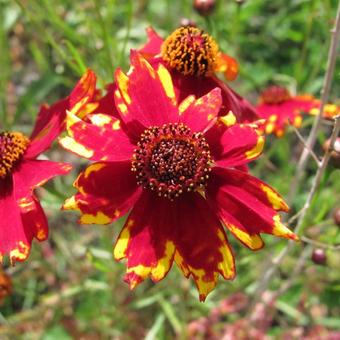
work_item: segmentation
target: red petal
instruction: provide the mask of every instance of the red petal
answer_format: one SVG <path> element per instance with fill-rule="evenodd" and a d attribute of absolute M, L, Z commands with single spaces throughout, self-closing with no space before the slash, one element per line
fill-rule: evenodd
<path fill-rule="evenodd" d="M 86 102 L 90 102 L 93 98 L 96 90 L 96 76 L 94 72 L 90 69 L 89 68 L 86 72 L 78 82 L 75 87 L 72 91 L 69 97 L 69 107 L 72 108 L 85 99 L 86 99 Z"/>
<path fill-rule="evenodd" d="M 30 198 L 24 197 L 19 200 L 19 206 L 22 220 L 27 238 L 31 239 L 34 237 L 40 241 L 46 240 L 48 237 L 48 224 L 47 219 L 43 210 L 39 202 L 33 194 Z"/>
<path fill-rule="evenodd" d="M 140 124 L 135 128 L 140 130 L 135 132 L 141 134 L 143 127 L 157 126 L 172 122 L 178 122 L 178 112 L 177 103 L 170 74 L 163 65 L 159 64 L 159 68 L 155 69 L 139 54 L 135 52 L 131 52 L 131 68 L 126 76 L 119 68 L 116 72 L 115 77 L 118 89 L 115 94 L 116 105 L 122 119 L 126 124 L 128 128 L 132 128 L 131 125 Z"/>
<path fill-rule="evenodd" d="M 221 91 L 219 88 L 215 88 L 207 94 L 202 97 L 198 99 L 193 101 L 193 97 L 189 97 L 182 102 L 179 108 L 181 117 L 180 116 L 180 120 L 194 131 L 203 131 L 210 126 L 209 125 L 213 124 L 220 110 L 221 105 L 222 101 L 221 96 Z"/>
<path fill-rule="evenodd" d="M 236 78 L 238 74 L 239 68 L 238 62 L 233 58 L 228 55 L 221 53 L 219 53 L 217 60 L 217 66 L 215 70 L 217 72 L 223 72 L 225 76 L 226 79 L 231 81 L 236 79 Z"/>
<path fill-rule="evenodd" d="M 257 106 L 257 111 L 260 117 L 266 119 L 266 123 L 264 129 L 267 134 L 274 133 L 279 137 L 283 135 L 288 125 L 293 125 L 297 127 L 301 124 L 301 112 L 308 112 L 317 107 L 318 106 L 318 102 L 314 97 L 310 96 L 297 96 L 278 104 L 270 104 L 262 103 Z"/>
<path fill-rule="evenodd" d="M 130 141 L 128 137 L 121 127 L 119 120 L 111 116 L 100 114 L 88 115 L 87 118 L 90 122 L 86 122 L 80 119 L 69 111 L 67 114 L 67 128 L 69 136 L 60 140 L 60 143 L 64 148 L 73 152 L 80 156 L 97 161 L 117 161 L 126 160 L 131 158 L 135 147 Z"/>
<path fill-rule="evenodd" d="M 66 111 L 67 109 L 75 111 L 73 112 L 81 115 L 81 112 L 86 106 L 93 99 L 96 88 L 96 75 L 89 69 L 79 81 L 71 93 L 69 97 L 62 99 L 51 106 L 45 105 L 42 106 L 38 115 L 35 126 L 31 135 L 31 143 L 26 153 L 27 157 L 34 158 L 39 154 L 47 150 L 55 139 L 65 128 L 65 123 Z"/>
<path fill-rule="evenodd" d="M 223 222 L 234 235 L 250 248 L 256 250 L 264 245 L 258 233 L 266 233 L 293 239 L 297 239 L 295 235 L 281 223 L 280 217 L 276 212 L 280 210 L 287 211 L 287 206 L 279 194 L 273 189 L 256 178 L 242 171 L 231 169 L 217 168 L 213 168 L 213 172 L 206 191 L 208 201 L 210 202 L 211 207 L 215 208 Z"/>
<path fill-rule="evenodd" d="M 142 48 L 138 50 L 145 58 L 149 58 L 160 53 L 161 47 L 163 40 L 152 27 L 147 27 L 146 32 L 148 37 L 148 41 L 147 42 Z"/>
<path fill-rule="evenodd" d="M 225 167 L 233 167 L 245 164 L 258 157 L 262 152 L 264 144 L 264 138 L 254 126 L 243 124 L 238 124 L 228 127 L 221 123 L 208 130 L 205 136 L 210 146 L 210 150 L 214 160 L 217 165 Z"/>
<path fill-rule="evenodd" d="M 68 173 L 72 169 L 71 165 L 64 163 L 59 163 L 43 160 L 28 160 L 24 159 L 21 163 L 19 168 L 13 172 L 13 178 L 15 189 L 16 194 L 18 197 L 30 197 L 33 189 L 41 186 L 49 180 L 59 175 L 63 175 Z"/>
<path fill-rule="evenodd" d="M 200 301 L 204 300 L 208 294 L 216 285 L 219 273 L 226 279 L 233 279 L 235 275 L 235 267 L 232 253 L 222 226 L 216 216 L 212 212 L 203 198 L 197 194 L 193 194 L 177 200 L 178 204 L 177 210 L 178 220 L 176 229 L 177 231 L 175 244 L 176 248 L 175 260 L 178 265 L 186 277 L 192 276 L 194 279 L 200 294 Z"/>
<path fill-rule="evenodd" d="M 178 98 L 179 103 L 192 94 L 197 98 L 201 97 L 217 87 L 221 89 L 222 101 L 222 105 L 218 116 L 225 116 L 230 110 L 236 115 L 238 122 L 251 122 L 258 119 L 256 112 L 252 105 L 223 82 L 215 76 L 198 78 L 193 76 L 184 76 L 178 72 L 172 71 L 171 73 L 177 98 Z"/>
<path fill-rule="evenodd" d="M 57 102 L 50 107 L 46 105 L 41 106 L 36 123 L 34 130 L 31 136 L 31 142 L 26 152 L 26 157 L 30 158 L 34 158 L 49 148 L 52 143 L 59 135 L 65 128 L 65 124 L 66 110 L 68 107 L 68 99 L 64 99 Z"/>
<path fill-rule="evenodd" d="M 131 164 L 128 160 L 127 162 L 120 162 L 108 163 L 104 162 L 91 164 L 85 171 L 81 173 L 73 185 L 79 190 L 79 193 L 67 200 L 64 205 L 64 209 L 69 210 L 77 210 L 81 212 L 80 223 L 87 224 L 107 224 L 126 214 L 136 202 L 140 195 L 142 188 L 136 184 L 136 180 L 131 170 Z"/>
<path fill-rule="evenodd" d="M 26 234 L 21 218 L 18 204 L 14 195 L 13 188 L 12 179 L 7 177 L 6 180 L 0 179 L 0 240 L 1 238 L 0 247 L 0 263 L 1 263 L 4 255 L 9 255 L 13 265 L 17 261 L 24 261 L 27 257 L 29 253 L 32 239 L 32 234 L 30 231 Z"/>
<path fill-rule="evenodd" d="M 149 275 L 154 282 L 162 280 L 169 271 L 172 264 L 175 251 L 173 236 L 175 224 L 175 204 L 164 198 L 159 198 L 150 192 L 144 190 L 143 194 L 136 204 L 126 222 L 114 247 L 114 255 L 117 260 L 127 258 L 127 271 L 125 279 L 129 284 L 132 289 Z"/>
<path fill-rule="evenodd" d="M 100 113 L 114 116 L 115 118 L 119 118 L 119 115 L 115 105 L 114 97 L 114 93 L 117 88 L 116 84 L 115 83 L 111 83 L 106 86 L 107 94 L 98 100 L 98 106 L 95 110 L 94 113 Z"/>

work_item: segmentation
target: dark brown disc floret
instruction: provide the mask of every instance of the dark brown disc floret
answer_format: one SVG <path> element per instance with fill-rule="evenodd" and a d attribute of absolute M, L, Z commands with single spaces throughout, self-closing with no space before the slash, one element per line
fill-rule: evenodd
<path fill-rule="evenodd" d="M 194 133 L 185 125 L 181 123 L 171 123 L 158 127 L 151 127 L 145 130 L 141 136 L 132 158 L 132 171 L 136 173 L 137 183 L 158 193 L 159 196 L 167 197 L 172 200 L 184 192 L 188 192 L 198 190 L 204 188 L 208 180 L 212 162 L 208 143 L 201 133 Z"/>
<path fill-rule="evenodd" d="M 13 168 L 20 160 L 25 152 L 29 142 L 28 138 L 23 135 L 22 133 L 18 132 L 2 132 L 0 135 L 0 179 L 5 177 L 11 172 Z"/>

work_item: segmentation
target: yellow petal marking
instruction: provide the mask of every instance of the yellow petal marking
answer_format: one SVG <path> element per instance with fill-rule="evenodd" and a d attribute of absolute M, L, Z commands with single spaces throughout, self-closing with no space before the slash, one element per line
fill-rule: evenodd
<path fill-rule="evenodd" d="M 177 103 L 174 88 L 170 74 L 166 68 L 161 64 L 160 64 L 157 71 L 159 78 L 166 93 L 167 97 L 171 99 L 171 101 L 175 106 Z"/>
<path fill-rule="evenodd" d="M 89 177 L 91 173 L 96 172 L 100 170 L 106 166 L 106 164 L 104 163 L 94 163 L 87 167 L 84 172 L 84 177 L 87 178 Z"/>
<path fill-rule="evenodd" d="M 273 230 L 272 231 L 273 235 L 286 238 L 289 238 L 293 240 L 298 241 L 299 239 L 297 235 L 295 234 L 284 225 L 281 221 L 281 219 L 279 215 L 275 215 L 273 218 L 274 224 Z"/>
<path fill-rule="evenodd" d="M 234 112 L 230 111 L 226 115 L 219 118 L 219 119 L 222 123 L 228 127 L 232 126 L 236 124 L 236 116 L 232 113 Z"/>
<path fill-rule="evenodd" d="M 46 240 L 48 235 L 47 234 L 46 232 L 39 223 L 36 223 L 36 227 L 38 230 L 36 236 L 36 238 L 40 241 Z"/>
<path fill-rule="evenodd" d="M 200 295 L 200 301 L 204 301 L 206 297 L 216 286 L 219 272 L 215 271 L 212 275 L 212 278 L 207 279 L 205 270 L 201 268 L 201 269 L 194 268 L 186 263 L 183 258 L 177 250 L 175 253 L 175 261 L 182 271 L 184 275 L 188 278 L 191 273 L 192 275 Z M 222 256 L 222 260 L 217 264 L 217 268 L 221 273 L 225 279 L 233 279 L 235 276 L 235 268 L 232 254 L 229 248 L 225 244 L 225 237 L 222 231 L 218 230 L 217 234 L 219 238 L 224 244 L 218 249 Z"/>
<path fill-rule="evenodd" d="M 142 280 L 151 275 L 151 279 L 155 282 L 157 282 L 164 278 L 170 267 L 172 262 L 172 257 L 175 250 L 175 247 L 172 241 L 167 241 L 165 248 L 165 254 L 162 258 L 158 260 L 156 265 L 146 266 L 141 264 L 127 269 L 127 273 L 133 273 L 137 276 Z M 140 280 L 130 280 L 130 288 L 133 289 L 140 283 Z"/>
<path fill-rule="evenodd" d="M 250 248 L 250 249 L 255 250 L 261 249 L 264 245 L 264 244 L 261 238 L 258 234 L 251 235 L 245 231 L 241 230 L 234 225 L 229 223 L 226 223 L 227 228 L 231 231 L 231 233 L 235 235 L 236 238 L 240 240 Z"/>
<path fill-rule="evenodd" d="M 116 80 L 117 78 L 118 87 L 126 103 L 129 105 L 131 104 L 131 99 L 128 93 L 129 82 L 129 78 L 121 71 L 123 70 L 119 70 L 118 72 L 117 70 L 117 75 Z"/>
<path fill-rule="evenodd" d="M 87 214 L 83 214 L 80 218 L 80 223 L 85 224 L 107 224 L 111 223 L 112 219 L 110 217 L 99 211 L 96 215 Z"/>
<path fill-rule="evenodd" d="M 156 79 L 156 73 L 154 69 L 141 54 L 138 54 L 137 57 L 141 65 L 145 67 L 150 75 L 151 75 L 152 78 Z"/>
<path fill-rule="evenodd" d="M 193 95 L 191 95 L 187 97 L 180 103 L 179 108 L 179 113 L 180 115 L 183 114 L 184 111 L 187 110 L 187 109 L 191 104 L 195 102 L 195 96 Z"/>
<path fill-rule="evenodd" d="M 71 127 L 77 123 L 82 121 L 82 120 L 78 118 L 75 114 L 70 111 L 67 110 L 66 113 L 66 128 L 68 133 L 72 138 L 74 134 L 71 128 Z"/>
<path fill-rule="evenodd" d="M 124 227 L 120 234 L 118 239 L 114 248 L 114 257 L 116 260 L 120 260 L 126 257 L 126 252 L 128 245 L 130 237 L 130 230 L 133 225 L 134 225 L 135 221 L 131 219 L 129 219 L 127 223 L 126 227 Z"/>
<path fill-rule="evenodd" d="M 73 106 L 69 112 L 70 112 L 75 115 L 77 115 L 79 111 L 81 108 L 82 107 L 86 104 L 89 98 L 88 96 L 87 96 L 83 98 Z"/>
<path fill-rule="evenodd" d="M 275 127 L 273 123 L 267 123 L 265 129 L 266 134 L 271 134 L 273 132 L 274 128 Z"/>
<path fill-rule="evenodd" d="M 116 90 L 115 92 L 116 104 L 117 107 L 120 112 L 123 116 L 126 116 L 128 112 L 128 109 L 125 103 L 123 102 L 122 97 L 119 91 L 120 90 Z"/>
<path fill-rule="evenodd" d="M 67 137 L 62 138 L 59 142 L 65 149 L 72 151 L 78 155 L 85 158 L 90 158 L 93 156 L 94 152 L 94 151 L 87 148 L 81 144 L 77 142 L 72 138 L 67 136 Z"/>
<path fill-rule="evenodd" d="M 75 196 L 73 196 L 69 198 L 65 200 L 65 201 L 62 208 L 65 210 L 76 210 L 80 211 L 80 210 L 78 206 L 77 202 L 75 198 Z"/>
<path fill-rule="evenodd" d="M 101 127 L 108 124 L 112 122 L 112 118 L 110 116 L 103 114 L 94 114 L 96 115 L 92 115 L 90 119 L 93 124 L 99 127 Z"/>
<path fill-rule="evenodd" d="M 222 230 L 217 230 L 217 235 L 221 241 L 223 245 L 219 247 L 219 251 L 222 256 L 223 260 L 218 263 L 218 269 L 224 274 L 222 274 L 225 279 L 233 279 L 235 276 L 235 269 L 233 256 L 229 248 L 225 243 L 226 241 L 225 236 Z"/>
<path fill-rule="evenodd" d="M 300 116 L 296 116 L 294 119 L 293 125 L 297 128 L 301 127 L 302 121 L 302 117 Z"/>
<path fill-rule="evenodd" d="M 30 249 L 30 246 L 21 241 L 20 241 L 18 242 L 17 243 L 17 247 L 11 250 L 9 254 L 11 264 L 14 265 L 16 260 L 24 260 L 28 257 Z"/>
<path fill-rule="evenodd" d="M 260 135 L 260 133 L 256 130 L 257 135 L 258 137 L 256 146 L 252 149 L 248 151 L 245 152 L 245 155 L 247 159 L 252 159 L 258 156 L 262 152 L 264 145 L 265 139 L 264 137 Z"/>
<path fill-rule="evenodd" d="M 116 120 L 112 125 L 113 130 L 119 130 L 121 125 L 120 126 L 120 121 L 118 120 Z"/>
<path fill-rule="evenodd" d="M 99 103 L 87 103 L 78 113 L 77 111 L 77 116 L 82 119 L 83 118 L 94 111 L 99 105 Z"/>
<path fill-rule="evenodd" d="M 21 211 L 26 212 L 26 213 L 31 211 L 35 209 L 35 202 L 30 199 L 26 197 L 22 197 L 18 202 L 19 205 L 21 209 Z"/>
<path fill-rule="evenodd" d="M 272 123 L 276 121 L 277 119 L 277 115 L 271 115 L 268 119 L 268 121 Z"/>
<path fill-rule="evenodd" d="M 170 267 L 172 262 L 172 258 L 175 251 L 175 246 L 173 242 L 171 241 L 167 241 L 165 247 L 165 252 L 164 256 L 160 259 L 158 261 L 156 266 L 151 268 L 151 276 L 154 282 L 155 281 L 159 281 L 164 278 Z"/>
<path fill-rule="evenodd" d="M 289 209 L 288 205 L 285 202 L 281 196 L 268 186 L 264 184 L 260 184 L 260 189 L 266 194 L 267 198 L 275 210 L 279 210 L 288 211 Z"/>

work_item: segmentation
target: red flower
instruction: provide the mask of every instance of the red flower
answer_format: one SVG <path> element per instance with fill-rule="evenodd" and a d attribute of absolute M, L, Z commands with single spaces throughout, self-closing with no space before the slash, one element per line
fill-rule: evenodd
<path fill-rule="evenodd" d="M 324 106 L 323 113 L 323 118 L 326 119 L 333 119 L 337 116 L 340 115 L 340 106 L 335 104 L 327 104 Z M 319 115 L 320 101 L 317 106 L 309 111 L 308 113 L 312 115 Z"/>
<path fill-rule="evenodd" d="M 297 128 L 301 126 L 302 120 L 301 112 L 308 112 L 319 106 L 319 101 L 310 95 L 292 96 L 286 88 L 275 86 L 271 86 L 262 92 L 259 105 L 256 107 L 259 117 L 265 119 L 264 131 L 267 134 L 275 133 L 279 138 L 283 135 L 285 130 L 288 125 L 293 125 Z"/>
<path fill-rule="evenodd" d="M 114 248 L 114 255 L 117 260 L 127 258 L 127 273 L 125 279 L 132 289 L 149 275 L 154 282 L 164 279 L 174 260 L 185 276 L 194 278 L 202 301 L 215 286 L 219 273 L 226 279 L 233 279 L 235 275 L 234 259 L 222 224 L 237 238 L 252 250 L 260 249 L 264 245 L 259 233 L 267 233 L 296 240 L 295 235 L 281 223 L 278 211 L 288 211 L 287 206 L 277 192 L 266 184 L 237 168 L 258 157 L 262 151 L 264 138 L 257 133 L 254 125 L 236 123 L 236 117 L 231 113 L 223 117 L 218 117 L 222 101 L 220 88 L 216 88 L 197 100 L 193 95 L 188 97 L 178 105 L 171 77 L 166 68 L 161 63 L 154 69 L 140 54 L 132 53 L 131 60 L 132 67 L 126 76 L 119 68 L 114 76 L 117 86 L 115 97 L 120 119 L 101 114 L 89 115 L 86 122 L 69 112 L 67 120 L 68 136 L 61 140 L 63 147 L 95 162 L 79 175 L 74 183 L 79 192 L 65 202 L 64 209 L 77 210 L 81 213 L 80 223 L 108 224 L 131 211 Z"/>
<path fill-rule="evenodd" d="M 58 103 L 49 109 L 44 106 L 39 113 L 35 127 L 30 139 L 19 132 L 0 132 L 0 251 L 0 264 L 4 255 L 9 254 L 12 265 L 17 261 L 23 261 L 28 257 L 33 237 L 42 242 L 48 235 L 48 227 L 47 220 L 38 199 L 34 193 L 34 189 L 42 185 L 50 179 L 58 175 L 66 174 L 71 168 L 69 164 L 51 162 L 47 160 L 38 160 L 37 157 L 49 147 L 60 128 L 59 111 L 50 109 L 58 107 L 62 104 Z"/>
<path fill-rule="evenodd" d="M 233 80 L 237 77 L 238 71 L 238 64 L 236 60 L 220 51 L 217 43 L 212 37 L 195 27 L 189 26 L 185 26 L 177 29 L 164 40 L 151 28 L 147 28 L 148 42 L 139 51 L 151 64 L 156 66 L 160 63 L 167 67 L 171 74 L 175 89 L 176 97 L 179 102 L 183 100 L 188 96 L 194 94 L 197 98 L 206 94 L 216 87 L 221 88 L 222 99 L 222 103 L 219 115 L 222 116 L 232 111 L 240 122 L 248 122 L 255 121 L 258 117 L 254 108 L 243 98 L 218 78 L 215 74 L 217 72 L 223 72 L 226 80 Z"/>

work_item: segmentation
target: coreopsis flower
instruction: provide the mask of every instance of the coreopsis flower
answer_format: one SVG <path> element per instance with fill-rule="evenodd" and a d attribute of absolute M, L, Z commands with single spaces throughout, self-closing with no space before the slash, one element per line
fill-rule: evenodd
<path fill-rule="evenodd" d="M 260 118 L 265 119 L 264 130 L 266 134 L 274 133 L 278 137 L 282 137 L 288 125 L 292 125 L 298 128 L 301 126 L 302 120 L 301 112 L 309 112 L 314 108 L 318 107 L 319 101 L 310 95 L 305 95 L 295 96 L 291 95 L 287 88 L 274 85 L 264 90 L 261 95 L 259 103 L 256 108 L 258 114 Z"/>
<path fill-rule="evenodd" d="M 147 28 L 148 42 L 138 51 L 153 65 L 157 65 L 161 62 L 170 72 L 173 80 L 176 97 L 180 102 L 190 95 L 194 95 L 198 98 L 206 94 L 213 89 L 217 87 L 221 89 L 222 97 L 222 103 L 219 114 L 221 116 L 225 115 L 231 110 L 236 116 L 238 121 L 243 122 L 250 122 L 258 119 L 256 112 L 252 105 L 217 77 L 216 73 L 222 72 L 227 80 L 233 80 L 237 77 L 239 67 L 237 61 L 228 55 L 221 52 L 217 43 L 210 35 L 198 28 L 190 26 L 185 26 L 177 29 L 164 40 L 151 28 Z"/>
<path fill-rule="evenodd" d="M 239 124 L 231 112 L 223 117 L 218 117 L 222 103 L 221 90 L 217 87 L 198 99 L 191 95 L 178 104 L 170 73 L 161 63 L 154 68 L 138 53 L 131 53 L 131 70 L 125 75 L 119 68 L 115 74 L 115 99 L 120 118 L 101 114 L 88 115 L 86 122 L 69 111 L 67 121 L 68 136 L 59 141 L 65 148 L 94 162 L 80 174 L 74 184 L 79 192 L 65 202 L 64 209 L 79 211 L 81 224 L 109 224 L 131 211 L 114 247 L 114 257 L 118 260 L 127 259 L 127 272 L 125 278 L 132 289 L 149 276 L 155 282 L 162 280 L 175 262 L 186 277 L 193 276 L 202 301 L 215 286 L 220 273 L 227 281 L 235 277 L 235 268 L 233 256 L 225 231 L 224 226 L 238 239 L 253 251 L 264 246 L 260 233 L 266 233 L 292 239 L 297 238 L 280 220 L 279 211 L 287 211 L 288 207 L 276 191 L 258 179 L 236 168 L 256 159 L 262 152 L 264 139 L 252 124 Z"/>
<path fill-rule="evenodd" d="M 0 264 L 4 255 L 9 255 L 10 261 L 13 266 L 16 261 L 23 261 L 28 257 L 33 237 L 42 242 L 48 237 L 48 226 L 46 217 L 34 190 L 55 176 L 66 174 L 70 171 L 71 165 L 36 159 L 39 155 L 49 148 L 53 140 L 60 130 L 59 112 L 56 108 L 59 104 L 49 108 L 44 106 L 39 113 L 35 127 L 30 137 L 26 137 L 23 133 L 15 131 L 0 132 Z"/>
<path fill-rule="evenodd" d="M 323 112 L 322 117 L 325 119 L 331 120 L 335 118 L 336 116 L 340 115 L 340 106 L 335 104 L 326 104 L 323 109 Z M 319 104 L 317 107 L 311 109 L 308 113 L 312 115 L 318 115 L 319 113 L 320 105 L 320 101 Z"/>

